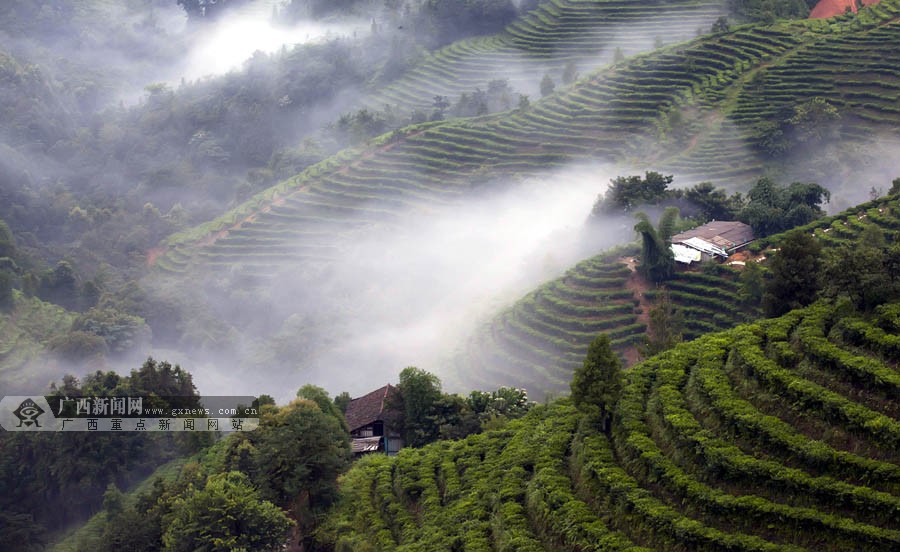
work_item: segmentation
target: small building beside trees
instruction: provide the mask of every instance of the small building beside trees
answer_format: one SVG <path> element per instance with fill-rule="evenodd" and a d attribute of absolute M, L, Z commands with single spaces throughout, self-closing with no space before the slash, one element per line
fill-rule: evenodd
<path fill-rule="evenodd" d="M 345 417 L 350 431 L 351 443 L 351 448 L 354 455 L 360 455 L 373 452 L 381 452 L 390 455 L 396 454 L 404 445 L 400 429 L 404 413 L 391 407 L 396 403 L 396 396 L 399 389 L 389 384 L 383 387 L 350 401 L 345 412 Z"/>
<path fill-rule="evenodd" d="M 736 221 L 713 221 L 708 223 L 675 235 L 671 239 L 671 248 L 676 262 L 688 265 L 694 262 L 698 262 L 717 257 L 724 259 L 752 242 L 755 238 L 751 225 Z"/>

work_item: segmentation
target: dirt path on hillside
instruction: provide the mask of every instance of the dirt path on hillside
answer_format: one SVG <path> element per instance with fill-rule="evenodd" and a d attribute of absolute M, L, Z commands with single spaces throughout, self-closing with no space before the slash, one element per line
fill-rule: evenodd
<path fill-rule="evenodd" d="M 652 288 L 651 284 L 642 276 L 637 272 L 636 267 L 637 261 L 635 257 L 624 257 L 617 260 L 619 262 L 626 265 L 631 272 L 626 282 L 626 288 L 630 290 L 639 303 L 640 312 L 637 317 L 637 322 L 645 324 L 649 324 L 649 311 L 652 307 L 652 305 L 644 293 Z M 632 345 L 623 352 L 628 367 L 632 366 L 641 360 L 641 356 L 636 345 Z"/>

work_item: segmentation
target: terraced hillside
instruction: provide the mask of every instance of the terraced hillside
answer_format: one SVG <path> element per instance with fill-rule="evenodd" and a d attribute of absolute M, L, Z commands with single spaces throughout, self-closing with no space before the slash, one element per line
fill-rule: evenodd
<path fill-rule="evenodd" d="M 742 322 L 747 322 L 759 317 L 761 313 L 757 307 L 741 304 L 740 295 L 739 270 L 720 265 L 713 273 L 695 272 L 696 271 L 678 273 L 663 286 L 671 302 L 684 316 L 684 340 L 690 340 L 707 333 L 728 329 Z M 656 304 L 661 292 L 656 290 L 644 292 L 650 304 Z"/>
<path fill-rule="evenodd" d="M 536 97 L 538 93 L 538 83 L 544 74 L 550 74 L 558 84 L 566 63 L 574 63 L 582 71 L 591 71 L 612 61 L 615 49 L 619 48 L 625 56 L 652 49 L 657 41 L 669 44 L 686 40 L 708 31 L 714 21 L 725 13 L 725 3 L 720 0 L 680 0 L 672 2 L 640 2 L 633 0 L 551 0 L 515 21 L 500 34 L 458 41 L 431 54 L 406 75 L 385 89 L 365 100 L 374 109 L 389 105 L 400 112 L 420 108 L 430 109 L 435 95 L 445 96 L 453 102 L 463 93 L 471 94 L 475 89 L 487 90 L 489 81 L 506 78 L 514 89 Z"/>
<path fill-rule="evenodd" d="M 672 146 L 682 152 L 681 160 L 713 153 L 701 140 L 718 140 L 702 111 L 727 100 L 745 84 L 751 70 L 756 72 L 801 49 L 815 49 L 837 36 L 860 37 L 889 27 L 896 42 L 898 22 L 858 30 L 852 21 L 818 33 L 810 22 L 794 22 L 768 27 L 750 27 L 641 56 L 597 74 L 526 109 L 483 118 L 419 125 L 385 136 L 362 150 L 346 151 L 265 192 L 219 219 L 169 238 L 159 258 L 159 266 L 170 272 L 183 272 L 192 264 L 226 269 L 240 263 L 248 272 L 262 273 L 287 264 L 333 257 L 344 236 L 372 224 L 396 219 L 413 209 L 426 210 L 436 204 L 452 202 L 492 178 L 540 174 L 552 168 L 582 160 L 624 160 L 640 154 L 644 163 L 651 163 L 655 153 L 646 140 L 656 140 L 662 119 L 670 122 L 672 110 L 699 110 L 687 125 L 697 141 L 683 137 Z M 735 183 L 735 171 L 750 175 L 753 169 L 727 159 L 710 165 L 708 176 L 714 178 L 719 170 L 727 183 Z M 896 0 L 878 5 L 881 9 L 900 11 Z M 720 145 L 724 153 L 729 147 L 725 140 Z M 893 48 L 893 42 L 883 44 L 883 49 Z"/>
<path fill-rule="evenodd" d="M 898 106 L 900 50 L 890 45 L 900 38 L 896 5 L 888 3 L 871 6 L 861 11 L 859 16 L 838 18 L 844 22 L 821 20 L 807 23 L 811 33 L 826 33 L 823 38 L 806 43 L 745 72 L 739 86 L 727 89 L 706 121 L 707 132 L 701 133 L 686 155 L 682 152 L 665 164 L 667 170 L 686 177 L 708 174 L 734 177 L 759 172 L 765 159 L 759 153 L 767 148 L 794 147 L 800 142 L 800 149 L 788 158 L 792 160 L 785 169 L 791 178 L 809 178 L 810 170 L 828 159 L 816 157 L 814 151 L 823 145 L 810 136 L 791 136 L 786 143 L 775 146 L 796 106 L 819 97 L 838 110 L 838 119 L 832 123 L 839 131 L 834 133 L 831 155 L 852 152 L 852 142 L 866 143 L 871 138 L 874 125 L 885 140 L 893 142 L 900 127 L 900 110 Z M 763 123 L 775 124 L 774 136 L 759 132 L 758 126 Z M 831 36 L 827 35 L 842 23 L 855 31 Z M 813 132 L 828 136 L 832 129 L 822 125 Z M 808 142 L 812 147 L 802 148 Z"/>
<path fill-rule="evenodd" d="M 872 121 L 873 131 L 892 137 L 898 133 L 891 98 L 897 96 L 889 65 L 900 48 L 900 1 L 890 0 L 864 10 L 859 18 L 834 21 L 798 21 L 742 28 L 640 56 L 599 72 L 530 107 L 488 117 L 424 124 L 388 134 L 364 148 L 346 151 L 269 190 L 208 224 L 172 236 L 152 257 L 165 272 L 182 273 L 192 265 L 232 270 L 237 265 L 250 274 L 264 274 L 293 263 L 332 259 L 350 234 L 374 224 L 395 221 L 411 210 L 427 210 L 434 205 L 453 202 L 494 179 L 541 174 L 554 167 L 584 160 L 617 160 L 673 170 L 683 182 L 704 178 L 735 188 L 761 174 L 763 162 L 748 140 L 754 123 L 774 115 L 768 110 L 749 108 L 758 90 L 780 91 L 779 102 L 790 102 L 793 88 L 760 86 L 761 80 L 796 67 L 799 75 L 837 65 L 830 53 L 851 43 L 873 46 L 846 50 L 839 61 L 859 71 L 834 80 L 834 86 L 844 87 L 842 110 L 883 114 L 883 125 Z M 867 67 L 879 68 L 883 77 L 869 84 L 866 93 L 860 96 L 857 76 Z M 888 100 L 875 104 L 870 97 L 879 94 Z M 762 106 L 771 100 L 767 97 L 754 103 Z"/>
<path fill-rule="evenodd" d="M 572 372 L 581 364 L 590 343 L 600 333 L 608 333 L 612 339 L 614 350 L 632 362 L 637 358 L 636 347 L 642 343 L 647 327 L 647 313 L 657 301 L 660 290 L 651 288 L 634 270 L 634 258 L 604 254 L 579 263 L 560 278 L 543 285 L 491 320 L 474 334 L 455 361 L 458 379 L 476 387 L 503 385 L 524 386 L 534 393 L 567 390 Z M 696 272 L 678 272 L 665 286 L 671 301 L 685 315 L 685 339 L 691 339 L 712 331 L 727 329 L 758 317 L 758 308 L 740 305 L 736 271 L 724 267 L 715 275 Z"/>
<path fill-rule="evenodd" d="M 599 256 L 577 264 L 562 277 L 540 287 L 497 316 L 475 334 L 468 346 L 464 357 L 457 360 L 460 379 L 477 388 L 488 388 L 496 381 L 510 382 L 533 391 L 566 388 L 575 367 L 581 364 L 589 344 L 598 333 L 609 333 L 615 350 L 621 353 L 641 340 L 647 325 L 639 319 L 636 311 L 640 302 L 627 284 L 633 277 L 628 267 L 615 256 Z"/>
<path fill-rule="evenodd" d="M 864 135 L 871 131 L 870 122 L 895 130 L 900 129 L 900 72 L 898 68 L 900 52 L 888 45 L 894 43 L 900 35 L 900 27 L 892 24 L 876 26 L 863 32 L 836 36 L 814 48 L 801 49 L 754 77 L 752 85 L 741 89 L 736 107 L 730 116 L 742 126 L 773 117 L 778 111 L 816 97 L 822 97 L 841 110 L 849 131 Z M 880 16 L 897 18 L 892 6 L 878 4 L 863 10 L 854 23 L 860 26 Z M 824 29 L 828 23 L 821 22 Z"/>
<path fill-rule="evenodd" d="M 616 351 L 630 360 L 635 358 L 634 346 L 641 342 L 646 328 L 646 313 L 657 301 L 660 291 L 649 287 L 628 270 L 630 259 L 619 256 L 601 255 L 580 263 L 568 271 L 566 275 L 542 286 L 495 317 L 475 332 L 454 362 L 458 380 L 489 388 L 501 385 L 524 386 L 534 393 L 565 390 L 573 372 L 580 365 L 590 343 L 598 333 L 610 333 Z M 689 340 L 710 332 L 721 331 L 761 316 L 760 308 L 742 304 L 740 297 L 739 270 L 720 265 L 713 273 L 697 272 L 679 272 L 663 285 L 671 301 L 684 315 L 684 339 Z M 857 206 L 840 214 L 822 219 L 805 227 L 827 247 L 853 244 L 867 228 L 888 236 L 900 230 L 900 197 L 889 196 Z M 765 240 L 777 246 L 778 235 Z"/>
<path fill-rule="evenodd" d="M 703 337 L 639 364 L 626 373 L 627 382 L 609 436 L 597 431 L 566 401 L 557 401 L 498 431 L 402 452 L 396 457 L 370 457 L 359 462 L 341 481 L 342 504 L 332 515 L 323 537 L 348 549 L 387 550 L 505 550 L 880 551 L 900 549 L 900 385 L 896 364 L 900 357 L 897 304 L 882 307 L 878 316 L 865 318 L 822 303 L 779 318 Z"/>

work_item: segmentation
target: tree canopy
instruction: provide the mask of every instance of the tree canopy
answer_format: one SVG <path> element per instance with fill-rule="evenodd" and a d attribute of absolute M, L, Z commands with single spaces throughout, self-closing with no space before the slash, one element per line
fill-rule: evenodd
<path fill-rule="evenodd" d="M 671 175 L 665 176 L 659 172 L 647 171 L 642 179 L 640 175 L 619 176 L 611 180 L 606 192 L 594 207 L 595 213 L 600 211 L 611 212 L 628 212 L 642 205 L 657 204 L 667 196 L 668 187 L 675 178 Z"/>
<path fill-rule="evenodd" d="M 750 225 L 758 238 L 781 232 L 809 223 L 825 214 L 821 205 L 830 201 L 830 191 L 815 183 L 805 183 L 795 182 L 786 187 L 779 185 L 768 178 L 760 178 L 748 194 L 749 203 L 740 211 L 740 220 Z"/>
<path fill-rule="evenodd" d="M 880 244 L 877 238 L 868 243 L 861 240 L 858 244 L 841 246 L 827 251 L 823 261 L 822 276 L 824 294 L 831 297 L 847 297 L 860 310 L 870 310 L 900 295 L 900 243 L 895 242 L 888 245 L 881 236 Z"/>
<path fill-rule="evenodd" d="M 668 243 L 675 232 L 675 226 L 679 212 L 678 208 L 670 207 L 662 213 L 657 227 L 654 227 L 646 213 L 637 213 L 638 222 L 633 229 L 641 236 L 641 248 L 640 261 L 638 265 L 638 271 L 655 283 L 659 283 L 669 278 L 674 272 L 674 255 Z"/>
<path fill-rule="evenodd" d="M 293 524 L 284 512 L 269 501 L 262 500 L 245 474 L 235 471 L 211 475 L 202 489 L 189 489 L 185 495 L 174 499 L 167 520 L 167 528 L 162 537 L 165 552 L 190 552 L 198 550 L 213 552 L 228 552 L 236 550 L 248 550 L 269 551 L 281 550 L 289 530 Z"/>
<path fill-rule="evenodd" d="M 648 327 L 644 342 L 640 353 L 647 358 L 672 348 L 683 340 L 684 326 L 684 313 L 673 304 L 667 291 L 663 291 L 653 308 L 650 309 Z"/>
<path fill-rule="evenodd" d="M 787 234 L 781 242 L 779 250 L 770 261 L 769 267 L 772 278 L 768 283 L 763 298 L 763 305 L 767 316 L 779 316 L 791 310 L 811 304 L 816 299 L 821 286 L 820 272 L 822 261 L 822 248 L 818 241 L 808 233 L 800 230 L 794 230 Z"/>
<path fill-rule="evenodd" d="M 570 386 L 572 399 L 576 407 L 598 422 L 607 431 L 611 421 L 611 413 L 622 392 L 622 367 L 621 362 L 611 348 L 611 341 L 608 335 L 602 333 L 589 344 L 588 352 L 581 367 L 575 370 Z"/>

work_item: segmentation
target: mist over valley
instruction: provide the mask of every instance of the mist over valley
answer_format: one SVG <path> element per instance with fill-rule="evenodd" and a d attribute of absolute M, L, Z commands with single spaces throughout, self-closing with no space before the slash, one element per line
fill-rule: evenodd
<path fill-rule="evenodd" d="M 900 0 L 884 0 L 827 11 L 814 0 L 675 0 L 662 4 L 592 0 L 33 0 L 0 3 L 0 395 L 18 399 L 0 414 L 0 550 L 591 550 L 890 550 L 898 548 L 900 408 L 897 404 L 900 195 Z M 201 414 L 205 396 L 254 396 L 246 432 L 240 416 L 182 420 L 151 417 L 125 435 L 73 420 L 65 435 L 50 431 L 73 409 L 136 397 L 163 409 L 179 404 Z"/>

